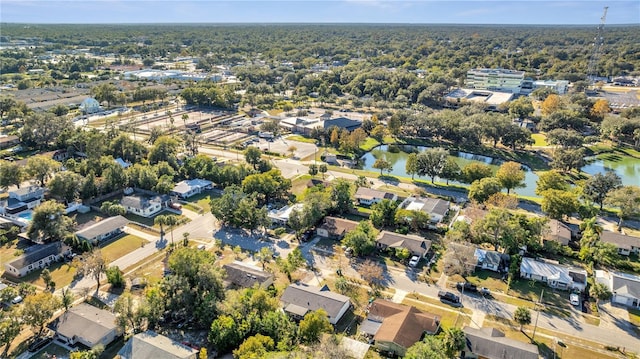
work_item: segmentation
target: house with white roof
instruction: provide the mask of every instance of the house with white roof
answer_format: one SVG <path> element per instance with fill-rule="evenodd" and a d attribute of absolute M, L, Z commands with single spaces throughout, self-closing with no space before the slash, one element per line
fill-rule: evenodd
<path fill-rule="evenodd" d="M 526 257 L 522 259 L 520 270 L 520 278 L 529 279 L 546 283 L 550 287 L 563 290 L 574 290 L 584 291 L 587 284 L 587 272 L 583 269 L 572 267 L 564 266 L 555 261 Z"/>
<path fill-rule="evenodd" d="M 126 196 L 121 199 L 120 204 L 130 213 L 142 216 L 147 218 L 151 217 L 160 212 L 163 208 L 163 199 L 159 196 L 152 197 L 148 197 L 141 195 L 134 195 Z"/>
<path fill-rule="evenodd" d="M 407 198 L 400 204 L 399 208 L 409 210 L 426 212 L 430 217 L 430 223 L 435 224 L 440 223 L 448 213 L 450 205 L 450 202 L 440 199 L 425 197 L 412 197 Z"/>
<path fill-rule="evenodd" d="M 273 209 L 268 212 L 268 217 L 274 225 L 286 225 L 292 212 L 295 210 L 300 211 L 304 211 L 304 204 L 299 203 L 289 206 L 285 206 L 279 209 Z"/>
<path fill-rule="evenodd" d="M 28 186 L 9 191 L 9 198 L 0 201 L 0 214 L 13 215 L 36 207 L 40 204 L 44 197 L 45 192 L 45 188 L 37 186 Z"/>
<path fill-rule="evenodd" d="M 201 179 L 193 179 L 189 180 L 184 180 L 176 184 L 171 193 L 173 195 L 179 196 L 180 198 L 185 199 L 201 193 L 204 191 L 212 189 L 213 183 L 212 181 Z"/>
<path fill-rule="evenodd" d="M 640 276 L 618 272 L 611 272 L 603 270 L 595 270 L 595 278 L 597 282 L 603 284 L 611 291 L 612 295 L 611 302 L 638 309 L 640 309 Z"/>

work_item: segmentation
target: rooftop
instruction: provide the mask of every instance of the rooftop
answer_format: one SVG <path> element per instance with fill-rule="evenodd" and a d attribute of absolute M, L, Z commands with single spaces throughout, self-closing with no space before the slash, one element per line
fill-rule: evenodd
<path fill-rule="evenodd" d="M 105 336 L 117 328 L 115 315 L 108 311 L 100 309 L 85 303 L 81 303 L 71 308 L 60 316 L 56 325 L 56 332 L 68 338 L 79 337 L 90 343 L 97 344 Z"/>
<path fill-rule="evenodd" d="M 257 267 L 240 262 L 233 262 L 223 266 L 226 272 L 226 279 L 233 284 L 245 288 L 253 287 L 253 285 L 257 283 L 260 285 L 272 279 L 272 274 L 264 271 Z"/>
<path fill-rule="evenodd" d="M 537 346 L 532 344 L 521 342 L 517 340 L 508 338 L 500 331 L 494 328 L 486 328 L 476 329 L 468 326 L 463 329 L 466 337 L 466 348 L 475 355 L 489 359 L 539 359 L 539 351 Z"/>
<path fill-rule="evenodd" d="M 111 217 L 104 219 L 85 228 L 81 230 L 76 232 L 76 236 L 86 239 L 92 239 L 100 235 L 111 232 L 119 228 L 126 226 L 130 222 L 124 217 L 119 215 L 117 216 Z"/>
<path fill-rule="evenodd" d="M 627 235 L 620 233 L 609 231 L 603 231 L 600 237 L 601 241 L 613 244 L 619 248 L 630 250 L 634 247 L 636 248 L 640 248 L 640 238 Z"/>
<path fill-rule="evenodd" d="M 358 187 L 358 188 L 355 194 L 355 198 L 358 199 L 372 200 L 378 198 L 383 199 L 387 199 L 392 200 L 394 196 L 392 193 L 387 192 L 369 188 L 365 187 Z"/>
<path fill-rule="evenodd" d="M 351 220 L 334 217 L 325 217 L 323 224 L 319 228 L 327 230 L 330 235 L 338 236 L 343 234 L 356 228 L 359 223 Z"/>
<path fill-rule="evenodd" d="M 152 331 L 147 331 L 134 335 L 130 339 L 118 353 L 123 359 L 182 359 L 195 358 L 198 351 L 176 341 Z"/>
<path fill-rule="evenodd" d="M 313 311 L 323 308 L 330 318 L 337 318 L 341 309 L 346 303 L 350 302 L 350 298 L 346 296 L 336 293 L 330 291 L 327 286 L 319 287 L 302 284 L 290 284 L 285 290 L 280 300 L 285 303 L 285 307 L 293 310 L 302 309 L 298 314 L 304 315 L 308 311 Z"/>
<path fill-rule="evenodd" d="M 414 253 L 424 253 L 430 249 L 431 245 L 431 241 L 417 236 L 411 235 L 405 235 L 391 232 L 387 231 L 381 231 L 377 237 L 376 242 L 380 243 L 388 247 L 393 248 L 405 248 Z"/>
<path fill-rule="evenodd" d="M 7 264 L 17 269 L 21 269 L 51 255 L 61 255 L 71 249 L 67 246 L 60 242 L 55 242 L 53 243 L 40 245 L 36 245 L 29 247 L 29 251 L 24 254 L 16 259 Z"/>
<path fill-rule="evenodd" d="M 437 214 L 444 217 L 449 209 L 449 202 L 444 200 L 427 197 L 409 197 L 405 199 L 401 205 L 402 208 L 409 210 L 423 211 L 430 214 Z"/>
<path fill-rule="evenodd" d="M 567 283 L 573 282 L 586 284 L 587 272 L 583 269 L 564 266 L 550 261 L 526 257 L 522 259 L 520 271 L 526 273 L 531 273 L 551 279 L 555 279 Z"/>
<path fill-rule="evenodd" d="M 497 106 L 498 105 L 511 101 L 513 97 L 512 93 L 499 92 L 487 90 L 467 89 L 460 88 L 451 92 L 445 96 L 445 100 L 452 101 L 463 100 Z"/>

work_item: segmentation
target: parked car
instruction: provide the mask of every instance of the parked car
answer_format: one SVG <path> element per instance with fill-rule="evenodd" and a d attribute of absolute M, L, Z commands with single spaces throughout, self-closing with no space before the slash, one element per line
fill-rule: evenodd
<path fill-rule="evenodd" d="M 345 250 L 345 256 L 348 257 L 352 257 L 353 255 L 353 248 L 349 247 Z"/>
<path fill-rule="evenodd" d="M 38 338 L 33 341 L 28 347 L 28 352 L 32 353 L 37 352 L 42 349 L 52 341 L 52 337 L 45 337 L 41 338 Z"/>
<path fill-rule="evenodd" d="M 460 299 L 458 296 L 451 292 L 439 291 L 438 296 L 442 302 L 453 306 L 462 306 Z"/>
<path fill-rule="evenodd" d="M 474 293 L 478 291 L 477 286 L 471 283 L 465 282 L 460 282 L 456 283 L 456 289 L 460 290 L 458 291 L 468 292 L 472 292 Z"/>
<path fill-rule="evenodd" d="M 581 304 L 580 298 L 579 294 L 575 293 L 571 293 L 570 296 L 570 302 L 573 306 L 577 306 Z"/>
<path fill-rule="evenodd" d="M 491 293 L 489 289 L 484 287 L 482 287 L 479 289 L 479 293 L 484 296 L 486 297 L 490 297 L 491 295 Z"/>
<path fill-rule="evenodd" d="M 22 302 L 23 301 L 23 297 L 19 295 L 15 297 L 14 297 L 11 302 L 13 304 L 18 304 Z"/>
<path fill-rule="evenodd" d="M 418 264 L 420 260 L 420 257 L 416 255 L 415 255 L 413 256 L 412 256 L 408 264 L 412 267 L 416 267 Z"/>

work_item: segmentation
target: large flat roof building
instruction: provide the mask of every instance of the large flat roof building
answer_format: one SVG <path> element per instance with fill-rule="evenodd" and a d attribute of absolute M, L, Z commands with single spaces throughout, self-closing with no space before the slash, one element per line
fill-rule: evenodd
<path fill-rule="evenodd" d="M 473 89 L 479 89 L 512 93 L 519 94 L 521 89 L 525 73 L 524 71 L 501 69 L 494 69 L 481 68 L 477 69 L 471 69 L 467 71 L 466 83 L 466 87 Z"/>

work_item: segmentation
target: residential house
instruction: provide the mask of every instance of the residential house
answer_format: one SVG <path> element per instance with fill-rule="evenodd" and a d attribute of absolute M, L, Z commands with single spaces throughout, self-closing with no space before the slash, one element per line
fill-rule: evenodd
<path fill-rule="evenodd" d="M 495 251 L 476 248 L 473 256 L 477 259 L 477 265 L 480 269 L 484 269 L 489 270 L 496 272 L 505 272 L 508 268 L 509 256 L 505 254 Z"/>
<path fill-rule="evenodd" d="M 380 249 L 385 250 L 389 248 L 393 249 L 406 248 L 412 255 L 416 255 L 425 258 L 431 246 L 431 241 L 414 235 L 406 235 L 385 231 L 381 231 L 376 238 L 376 247 Z"/>
<path fill-rule="evenodd" d="M 131 163 L 124 160 L 120 157 L 119 157 L 114 160 L 116 164 L 117 164 L 123 168 L 124 169 L 125 169 L 131 166 Z"/>
<path fill-rule="evenodd" d="M 633 236 L 615 232 L 609 231 L 603 231 L 600 236 L 600 240 L 606 243 L 610 243 L 616 246 L 619 254 L 627 256 L 631 253 L 640 254 L 640 238 Z"/>
<path fill-rule="evenodd" d="M 28 248 L 23 255 L 5 264 L 5 274 L 18 278 L 25 276 L 31 272 L 48 266 L 52 263 L 60 260 L 66 255 L 71 253 L 71 249 L 60 241 L 48 244 L 39 244 Z"/>
<path fill-rule="evenodd" d="M 197 359 L 198 350 L 185 345 L 153 331 L 148 331 L 134 335 L 129 339 L 118 353 L 118 356 L 122 359 Z"/>
<path fill-rule="evenodd" d="M 212 181 L 201 179 L 193 179 L 189 180 L 184 180 L 176 184 L 171 193 L 173 195 L 178 196 L 183 199 L 185 199 L 201 193 L 204 191 L 212 189 L 213 185 Z"/>
<path fill-rule="evenodd" d="M 550 287 L 565 290 L 574 290 L 584 291 L 587 283 L 587 272 L 583 269 L 565 266 L 561 265 L 555 261 L 526 257 L 522 259 L 520 270 L 520 277 L 526 279 L 530 279 L 547 283 Z"/>
<path fill-rule="evenodd" d="M 377 299 L 369 305 L 367 317 L 360 326 L 360 331 L 365 335 L 373 339 L 375 347 L 379 350 L 397 356 L 404 356 L 407 349 L 417 342 L 421 340 L 425 334 L 432 335 L 436 334 L 440 327 L 440 316 L 434 314 L 422 312 L 414 307 L 394 303 L 390 301 Z"/>
<path fill-rule="evenodd" d="M 243 288 L 251 288 L 257 285 L 262 288 L 266 288 L 273 284 L 273 275 L 255 266 L 236 261 L 224 265 L 226 276 L 225 280 L 228 285 Z"/>
<path fill-rule="evenodd" d="M 397 201 L 397 195 L 392 193 L 387 192 L 373 189 L 365 187 L 358 187 L 358 188 L 355 194 L 356 199 L 360 205 L 365 205 L 369 206 L 373 204 L 381 202 L 384 198 L 394 202 Z"/>
<path fill-rule="evenodd" d="M 163 209 L 163 199 L 159 196 L 151 197 L 147 197 L 143 195 L 135 194 L 133 195 L 125 196 L 121 199 L 120 204 L 126 208 L 127 212 L 148 218 L 153 216 L 158 213 Z"/>
<path fill-rule="evenodd" d="M 638 309 L 640 309 L 640 276 L 618 272 L 610 272 L 603 270 L 595 270 L 595 277 L 596 281 L 603 284 L 611 291 L 612 295 L 611 302 Z"/>
<path fill-rule="evenodd" d="M 302 319 L 309 312 L 323 309 L 327 314 L 330 323 L 334 325 L 339 321 L 351 306 L 350 298 L 346 296 L 336 293 L 330 291 L 326 285 L 322 287 L 311 286 L 306 284 L 291 284 L 285 290 L 280 299 L 283 304 L 284 311 L 295 319 Z"/>
<path fill-rule="evenodd" d="M 466 340 L 466 345 L 461 354 L 460 358 L 469 359 L 540 359 L 539 351 L 537 346 L 532 344 L 523 342 L 505 337 L 504 333 L 494 328 L 482 328 L 478 329 L 467 326 L 463 329 Z"/>
<path fill-rule="evenodd" d="M 92 349 L 98 345 L 102 345 L 106 346 L 115 340 L 121 334 L 116 322 L 116 316 L 109 311 L 97 308 L 86 303 L 82 303 L 71 308 L 65 312 L 52 324 L 56 334 L 56 339 L 66 345 L 73 346 L 80 344 Z"/>
<path fill-rule="evenodd" d="M 568 245 L 572 237 L 572 232 L 570 228 L 564 223 L 554 219 L 551 219 L 548 223 L 548 229 L 543 230 L 543 241 L 552 241 L 557 242 L 563 245 Z"/>
<path fill-rule="evenodd" d="M 289 206 L 285 206 L 279 209 L 273 209 L 268 212 L 268 217 L 271 221 L 273 225 L 279 225 L 283 226 L 287 224 L 291 213 L 295 210 L 300 212 L 304 210 L 304 204 L 299 203 Z"/>
<path fill-rule="evenodd" d="M 44 197 L 45 189 L 38 186 L 28 186 L 9 191 L 9 198 L 0 201 L 0 214 L 10 215 L 15 215 L 19 213 L 36 207 L 40 204 Z"/>
<path fill-rule="evenodd" d="M 316 229 L 316 235 L 326 238 L 331 238 L 341 240 L 347 232 L 354 230 L 359 223 L 354 221 L 335 217 L 325 217 L 323 224 Z"/>
<path fill-rule="evenodd" d="M 434 224 L 440 223 L 448 213 L 450 205 L 449 202 L 444 200 L 426 197 L 408 197 L 400 204 L 399 208 L 405 209 L 407 210 L 422 211 L 426 213 L 430 216 L 430 222 Z"/>
<path fill-rule="evenodd" d="M 129 222 L 125 217 L 118 215 L 119 216 L 110 217 L 102 220 L 80 230 L 75 233 L 78 238 L 88 241 L 94 245 L 104 240 L 120 234 Z"/>

